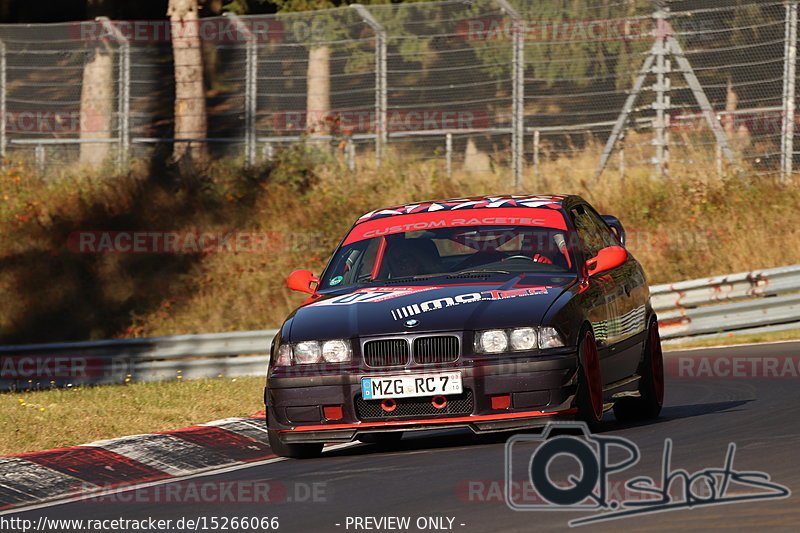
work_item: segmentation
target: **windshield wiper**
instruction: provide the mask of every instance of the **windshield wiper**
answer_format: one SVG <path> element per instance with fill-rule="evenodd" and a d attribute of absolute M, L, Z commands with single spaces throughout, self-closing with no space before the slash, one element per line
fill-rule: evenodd
<path fill-rule="evenodd" d="M 399 278 L 383 279 L 382 278 L 376 279 L 359 279 L 356 283 L 363 284 L 393 284 L 411 281 L 416 281 L 429 279 L 432 276 L 426 275 L 418 275 L 416 276 L 407 276 Z"/>

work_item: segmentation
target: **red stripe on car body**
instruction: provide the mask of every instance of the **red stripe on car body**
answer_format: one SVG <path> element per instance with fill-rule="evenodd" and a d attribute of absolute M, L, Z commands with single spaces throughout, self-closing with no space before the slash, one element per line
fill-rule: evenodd
<path fill-rule="evenodd" d="M 547 416 L 571 414 L 577 413 L 577 408 L 571 408 L 566 410 L 550 412 L 534 411 L 515 413 L 510 413 L 487 415 L 480 415 L 461 417 L 434 419 L 423 419 L 411 420 L 378 422 L 337 424 L 305 426 L 300 426 L 287 430 L 277 430 L 280 432 L 297 432 L 323 430 L 374 427 L 396 426 L 422 424 L 439 424 L 498 420 L 510 420 L 522 418 L 531 418 Z"/>

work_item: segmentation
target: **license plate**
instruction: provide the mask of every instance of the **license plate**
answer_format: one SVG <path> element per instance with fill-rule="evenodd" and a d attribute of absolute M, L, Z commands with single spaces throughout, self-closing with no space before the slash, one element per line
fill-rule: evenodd
<path fill-rule="evenodd" d="M 447 372 L 432 374 L 413 374 L 398 376 L 365 377 L 361 379 L 362 396 L 365 400 L 389 398 L 395 398 L 458 394 L 462 393 L 462 384 L 460 372 Z"/>

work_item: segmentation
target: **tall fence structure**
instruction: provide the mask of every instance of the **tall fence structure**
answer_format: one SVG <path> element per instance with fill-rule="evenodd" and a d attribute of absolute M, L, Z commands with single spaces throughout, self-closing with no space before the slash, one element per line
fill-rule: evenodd
<path fill-rule="evenodd" d="M 249 165 L 272 157 L 283 145 L 299 141 L 328 146 L 350 166 L 380 164 L 391 154 L 438 160 L 447 172 L 508 172 L 515 185 L 536 183 L 550 162 L 570 157 L 569 168 L 599 177 L 624 176 L 639 169 L 661 177 L 701 166 L 719 174 L 737 169 L 789 179 L 797 168 L 796 118 L 798 10 L 797 1 L 709 0 L 566 2 L 562 0 L 450 0 L 439 2 L 345 7 L 322 11 L 262 16 L 231 16 L 202 19 L 196 29 L 202 41 L 211 153 L 242 156 Z M 171 146 L 174 97 L 171 39 L 177 38 L 167 21 L 119 21 L 102 19 L 65 24 L 0 26 L 0 109 L 6 126 L 0 130 L 0 156 L 29 159 L 43 170 L 68 163 L 124 165 L 131 157 L 148 157 Z"/>

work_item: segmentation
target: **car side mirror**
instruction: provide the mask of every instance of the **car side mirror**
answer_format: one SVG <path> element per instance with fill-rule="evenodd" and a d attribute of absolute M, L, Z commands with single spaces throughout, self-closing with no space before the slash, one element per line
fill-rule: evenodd
<path fill-rule="evenodd" d="M 596 273 L 606 271 L 623 265 L 628 260 L 628 254 L 624 247 L 618 246 L 611 246 L 599 250 L 597 256 L 586 261 L 586 265 L 587 271 L 590 276 Z"/>
<path fill-rule="evenodd" d="M 312 284 L 316 284 L 318 286 L 320 282 L 319 278 L 314 276 L 311 271 L 303 269 L 299 269 L 293 271 L 289 276 L 287 280 L 287 287 L 294 290 L 311 294 L 316 294 L 316 287 L 312 288 Z"/>
<path fill-rule="evenodd" d="M 610 215 L 602 215 L 601 217 L 610 227 L 622 246 L 625 246 L 626 242 L 626 236 L 624 228 L 622 224 L 616 216 Z"/>

